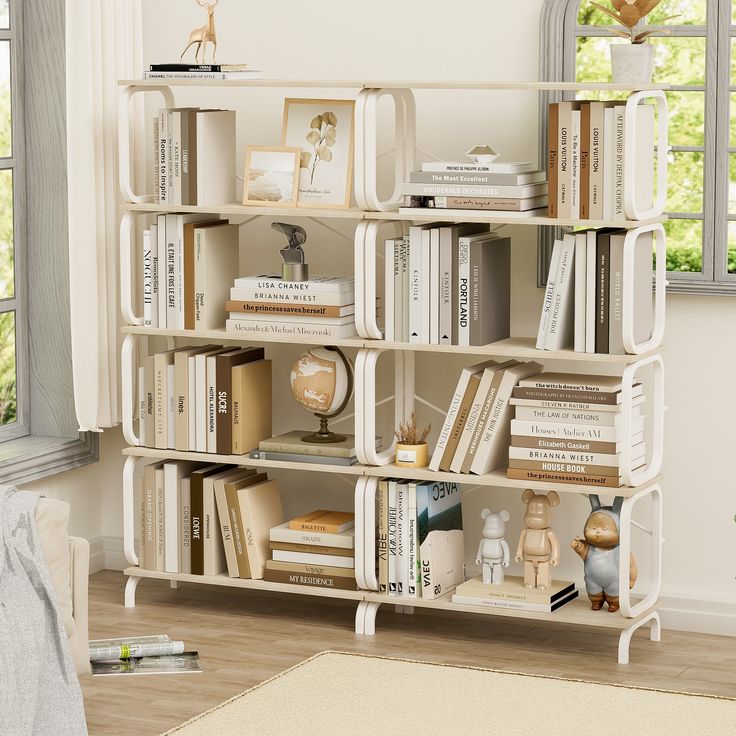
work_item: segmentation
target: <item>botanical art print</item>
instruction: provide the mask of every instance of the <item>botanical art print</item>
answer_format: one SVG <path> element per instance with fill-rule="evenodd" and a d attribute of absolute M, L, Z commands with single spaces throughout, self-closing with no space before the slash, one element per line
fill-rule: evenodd
<path fill-rule="evenodd" d="M 288 146 L 297 146 L 301 148 L 298 201 L 298 206 L 349 208 L 351 192 L 353 155 L 353 120 L 354 102 L 350 100 L 316 100 L 286 99 L 285 104 L 283 136 L 282 144 Z"/>

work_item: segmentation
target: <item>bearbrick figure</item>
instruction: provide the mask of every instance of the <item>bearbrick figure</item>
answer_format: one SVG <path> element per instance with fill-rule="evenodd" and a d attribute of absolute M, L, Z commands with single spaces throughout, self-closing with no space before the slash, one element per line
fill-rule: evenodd
<path fill-rule="evenodd" d="M 481 516 L 484 521 L 482 536 L 477 553 L 476 564 L 482 564 L 483 584 L 501 585 L 504 580 L 503 568 L 510 565 L 510 549 L 504 538 L 505 530 L 505 524 L 511 517 L 505 509 L 498 514 L 492 512 L 488 509 L 481 510 Z"/>
<path fill-rule="evenodd" d="M 552 581 L 550 568 L 558 565 L 560 555 L 559 542 L 551 527 L 551 509 L 559 504 L 559 495 L 551 490 L 547 495 L 537 494 L 527 488 L 522 495 L 522 501 L 527 505 L 524 519 L 525 527 L 522 531 L 517 548 L 515 562 L 524 563 L 524 587 L 544 590 L 550 587 Z"/>
<path fill-rule="evenodd" d="M 602 506 L 597 495 L 590 493 L 589 498 L 592 510 L 586 522 L 584 529 L 585 541 L 577 538 L 571 542 L 571 548 L 584 560 L 584 577 L 587 592 L 592 604 L 592 610 L 601 610 L 605 601 L 608 605 L 609 612 L 615 612 L 619 609 L 620 513 L 623 502 L 623 497 L 616 497 L 612 506 Z M 635 559 L 631 554 L 629 564 L 629 588 L 633 587 L 638 576 Z"/>

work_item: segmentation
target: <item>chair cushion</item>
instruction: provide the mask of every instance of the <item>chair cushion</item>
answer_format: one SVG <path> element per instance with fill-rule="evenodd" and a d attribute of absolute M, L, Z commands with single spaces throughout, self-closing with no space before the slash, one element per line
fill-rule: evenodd
<path fill-rule="evenodd" d="M 41 545 L 48 567 L 67 636 L 72 636 L 75 627 L 73 617 L 70 559 L 68 536 L 69 504 L 55 499 L 40 498 L 36 507 L 35 519 Z"/>

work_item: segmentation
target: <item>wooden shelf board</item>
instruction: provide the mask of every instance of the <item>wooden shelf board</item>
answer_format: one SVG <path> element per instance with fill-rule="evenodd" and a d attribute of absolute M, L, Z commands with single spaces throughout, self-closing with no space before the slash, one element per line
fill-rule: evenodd
<path fill-rule="evenodd" d="M 374 81 L 352 80 L 310 80 L 288 79 L 227 79 L 223 80 L 203 79 L 126 79 L 117 81 L 120 86 L 156 87 L 160 86 L 179 87 L 244 87 L 267 88 L 326 88 L 365 89 L 466 90 L 531 91 L 556 90 L 567 91 L 619 91 L 630 92 L 646 90 L 670 90 L 670 84 L 633 85 L 598 82 L 552 82 L 540 81 L 502 82 L 480 81 L 432 81 L 410 80 Z"/>
<path fill-rule="evenodd" d="M 181 582 L 270 591 L 313 596 L 354 600 L 359 601 L 364 599 L 365 591 L 356 591 L 322 588 L 284 583 L 276 583 L 263 580 L 232 578 L 224 574 L 215 576 L 196 575 L 184 573 L 169 573 L 144 569 L 132 565 L 124 570 L 124 575 L 144 578 L 157 579 Z"/>
<path fill-rule="evenodd" d="M 330 344 L 341 347 L 451 354 L 525 358 L 543 362 L 553 360 L 560 360 L 590 363 L 617 364 L 632 364 L 645 357 L 661 352 L 662 347 L 637 355 L 598 354 L 577 352 L 569 349 L 552 351 L 536 350 L 534 337 L 513 337 L 482 346 L 430 345 L 367 339 L 356 336 L 352 338 L 336 338 L 329 340 Z M 246 338 L 221 330 L 196 331 L 192 330 L 171 330 L 129 325 L 121 328 L 122 334 L 163 337 L 176 337 L 201 340 L 212 340 L 222 342 L 313 344 L 322 345 L 327 341 L 321 338 L 302 338 L 297 342 L 293 337 L 275 335 L 268 338 L 262 337 L 256 339 Z"/>
<path fill-rule="evenodd" d="M 134 203 L 126 202 L 121 204 L 121 209 L 126 211 L 144 213 L 210 213 L 246 217 L 259 216 L 274 217 L 291 216 L 321 218 L 364 219 L 364 211 L 356 208 L 281 207 L 267 207 L 234 203 L 214 205 L 170 205 L 163 203 Z"/>
<path fill-rule="evenodd" d="M 605 609 L 597 612 L 591 610 L 585 591 L 581 590 L 578 598 L 551 613 L 544 613 L 513 609 L 507 609 L 478 605 L 456 604 L 452 603 L 452 592 L 437 599 L 395 597 L 373 592 L 367 592 L 364 600 L 394 605 L 403 605 L 438 610 L 444 610 L 468 613 L 564 623 L 602 628 L 609 628 L 621 630 L 626 629 L 656 608 L 657 604 L 636 618 L 625 618 L 619 614 L 611 614 Z"/>

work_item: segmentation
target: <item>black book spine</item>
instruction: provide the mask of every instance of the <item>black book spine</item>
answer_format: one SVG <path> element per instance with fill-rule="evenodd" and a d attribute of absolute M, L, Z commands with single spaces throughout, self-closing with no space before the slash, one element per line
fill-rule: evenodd
<path fill-rule="evenodd" d="M 174 64 L 149 64 L 149 71 L 154 72 L 222 72 L 221 64 L 195 65 L 172 63 Z"/>
<path fill-rule="evenodd" d="M 606 232 L 600 232 L 597 238 L 596 252 L 597 260 L 597 294 L 596 317 L 595 346 L 595 352 L 605 354 L 609 353 L 609 291 L 610 269 L 610 234 Z"/>

